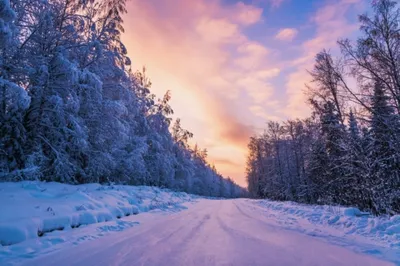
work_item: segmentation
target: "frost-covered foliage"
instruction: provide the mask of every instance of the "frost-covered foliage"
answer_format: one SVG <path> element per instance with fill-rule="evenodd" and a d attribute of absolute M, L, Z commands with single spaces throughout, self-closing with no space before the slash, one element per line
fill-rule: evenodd
<path fill-rule="evenodd" d="M 157 101 L 150 91 L 151 84 L 144 71 L 133 73 L 130 68 L 131 63 L 124 45 L 121 41 L 122 25 L 122 15 L 126 12 L 125 1 L 113 0 L 67 0 L 34 1 L 30 0 L 0 0 L 0 181 L 35 180 L 54 181 L 75 184 L 98 182 L 137 185 L 152 185 L 211 196 L 238 196 L 242 191 L 232 180 L 223 178 L 206 160 L 206 154 L 189 146 L 188 141 L 192 134 L 183 129 L 178 119 L 174 124 L 170 117 L 173 112 L 169 105 L 170 93 Z"/>
<path fill-rule="evenodd" d="M 338 42 L 342 52 L 342 58 L 334 59 L 325 49 L 316 56 L 314 68 L 310 71 L 313 81 L 307 88 L 307 96 L 314 111 L 311 118 L 304 120 L 288 121 L 282 124 L 270 122 L 264 134 L 251 138 L 249 146 L 250 153 L 248 158 L 247 175 L 249 190 L 253 196 L 320 204 L 338 204 L 357 207 L 378 214 L 391 214 L 400 213 L 400 41 L 398 33 L 400 29 L 400 10 L 395 2 L 390 0 L 373 1 L 373 16 L 364 15 L 360 16 L 361 34 L 355 45 L 349 40 L 342 40 Z M 348 83 L 349 78 L 358 82 L 356 88 L 352 88 Z"/>

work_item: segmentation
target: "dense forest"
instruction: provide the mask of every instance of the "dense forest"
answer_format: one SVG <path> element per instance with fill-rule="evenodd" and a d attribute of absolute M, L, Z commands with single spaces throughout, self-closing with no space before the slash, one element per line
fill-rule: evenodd
<path fill-rule="evenodd" d="M 313 112 L 310 118 L 301 120 L 289 120 L 282 123 L 268 122 L 264 133 L 250 138 L 247 168 L 248 189 L 253 197 L 268 198 L 276 200 L 288 200 L 306 203 L 352 205 L 375 214 L 400 214 L 400 11 L 396 2 L 389 0 L 377 0 L 372 3 L 373 15 L 366 14 L 359 16 L 361 25 L 358 40 L 354 42 L 348 39 L 338 40 L 341 54 L 335 57 L 329 52 L 325 50 L 316 55 L 314 68 L 308 71 L 313 79 L 305 91 Z"/>
<path fill-rule="evenodd" d="M 157 99 L 150 91 L 151 83 L 144 70 L 136 72 L 131 70 L 131 62 L 127 55 L 127 50 L 121 40 L 123 29 L 122 17 L 127 11 L 123 0 L 0 0 L 0 181 L 40 180 L 61 182 L 74 184 L 91 182 L 157 186 L 209 196 L 237 197 L 243 191 L 231 179 L 224 179 L 215 168 L 207 163 L 207 151 L 196 147 L 190 147 L 188 141 L 193 135 L 182 127 L 179 119 L 172 120 L 173 111 L 169 103 L 171 95 L 168 91 L 162 99 Z"/>

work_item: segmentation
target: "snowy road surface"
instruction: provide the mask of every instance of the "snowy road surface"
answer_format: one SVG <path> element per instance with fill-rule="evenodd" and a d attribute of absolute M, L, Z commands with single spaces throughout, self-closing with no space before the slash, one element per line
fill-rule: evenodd
<path fill-rule="evenodd" d="M 284 229 L 251 206 L 247 200 L 201 200 L 186 210 L 172 214 L 145 214 L 134 217 L 141 225 L 75 246 L 70 245 L 59 250 L 32 260 L 25 261 L 26 265 L 169 265 L 288 265 L 395 265 L 364 254 L 360 254 L 340 246 L 332 244 L 327 241 L 297 232 Z"/>

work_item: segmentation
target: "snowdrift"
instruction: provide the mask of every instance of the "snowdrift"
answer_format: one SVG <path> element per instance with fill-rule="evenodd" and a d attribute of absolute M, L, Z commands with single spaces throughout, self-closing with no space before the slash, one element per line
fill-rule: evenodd
<path fill-rule="evenodd" d="M 99 184 L 71 185 L 57 183 L 31 182 L 21 182 L 19 183 L 0 183 L 0 245 L 7 246 L 22 242 L 29 239 L 41 237 L 47 233 L 57 230 L 66 230 L 92 224 L 117 220 L 123 217 L 153 210 L 175 208 L 183 203 L 194 200 L 194 196 L 179 192 L 173 192 L 169 190 L 152 187 L 137 186 L 139 187 L 117 185 L 113 186 L 103 186 Z"/>
<path fill-rule="evenodd" d="M 384 246 L 395 248 L 400 248 L 400 215 L 390 217 L 386 216 L 375 217 L 354 207 L 349 208 L 336 206 L 318 205 L 308 205 L 291 202 L 278 202 L 266 200 L 260 200 L 253 202 L 266 211 L 268 215 L 277 218 L 281 224 L 285 225 L 290 228 L 294 228 L 309 234 L 318 236 L 324 230 L 331 228 L 336 230 L 330 232 L 333 234 L 340 232 L 345 235 L 360 236 L 365 237 Z"/>

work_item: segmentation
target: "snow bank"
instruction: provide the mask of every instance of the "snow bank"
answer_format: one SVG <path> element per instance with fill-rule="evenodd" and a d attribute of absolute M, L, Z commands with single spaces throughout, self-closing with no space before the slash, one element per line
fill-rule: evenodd
<path fill-rule="evenodd" d="M 376 217 L 371 215 L 356 208 L 351 208 L 332 206 L 307 205 L 290 202 L 278 202 L 266 200 L 254 201 L 259 206 L 260 206 L 270 215 L 278 218 L 280 223 L 292 228 L 295 227 L 299 229 L 301 228 L 307 230 L 307 224 L 311 225 L 310 229 L 314 232 L 316 227 L 314 226 L 322 226 L 325 228 L 334 228 L 336 232 L 340 232 L 345 235 L 362 236 L 379 243 L 393 248 L 400 248 L 400 215 L 389 217 Z"/>
<path fill-rule="evenodd" d="M 152 210 L 167 209 L 173 206 L 178 206 L 185 202 L 192 201 L 193 197 L 185 193 L 173 192 L 169 190 L 152 187 L 112 186 L 104 186 L 97 184 L 71 185 L 56 183 L 32 182 L 27 181 L 18 183 L 0 183 L 0 244 L 4 246 L 15 244 L 30 239 L 39 237 L 56 230 L 65 230 L 91 224 L 112 221 L 128 216 Z"/>

